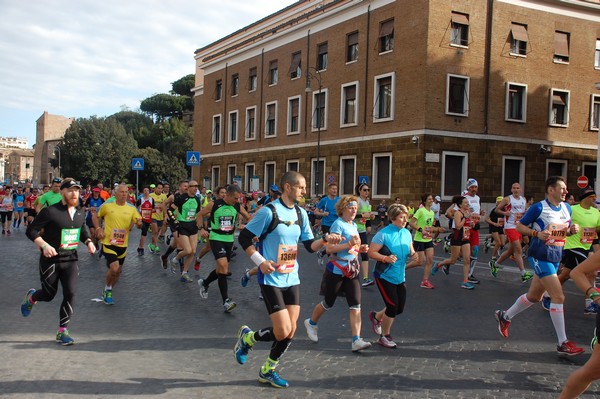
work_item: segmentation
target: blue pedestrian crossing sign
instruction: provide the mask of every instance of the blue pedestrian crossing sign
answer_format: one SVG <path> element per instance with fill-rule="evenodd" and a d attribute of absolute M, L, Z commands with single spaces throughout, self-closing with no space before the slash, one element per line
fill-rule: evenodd
<path fill-rule="evenodd" d="M 137 171 L 143 171 L 144 169 L 144 159 L 142 158 L 132 158 L 132 170 Z"/>
<path fill-rule="evenodd" d="M 200 152 L 196 151 L 187 151 L 186 154 L 186 165 L 189 166 L 199 166 L 200 164 Z"/>
<path fill-rule="evenodd" d="M 369 184 L 369 177 L 367 176 L 359 176 L 358 179 L 358 184 Z"/>

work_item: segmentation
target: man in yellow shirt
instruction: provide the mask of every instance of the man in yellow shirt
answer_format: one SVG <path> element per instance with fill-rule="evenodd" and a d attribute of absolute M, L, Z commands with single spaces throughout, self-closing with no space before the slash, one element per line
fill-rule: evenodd
<path fill-rule="evenodd" d="M 151 227 L 152 231 L 152 242 L 149 246 L 150 252 L 160 256 L 160 249 L 158 243 L 159 232 L 162 228 L 164 217 L 162 204 L 166 201 L 167 197 L 163 192 L 163 183 L 157 183 L 154 188 L 154 191 L 150 195 L 154 202 L 154 207 L 152 211 L 152 223 Z"/>

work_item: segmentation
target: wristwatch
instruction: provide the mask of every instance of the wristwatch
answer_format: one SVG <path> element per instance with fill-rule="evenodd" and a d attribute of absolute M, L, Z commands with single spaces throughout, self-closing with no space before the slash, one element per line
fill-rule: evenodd
<path fill-rule="evenodd" d="M 324 235 L 321 238 L 326 244 L 328 241 L 329 234 L 328 233 Z"/>

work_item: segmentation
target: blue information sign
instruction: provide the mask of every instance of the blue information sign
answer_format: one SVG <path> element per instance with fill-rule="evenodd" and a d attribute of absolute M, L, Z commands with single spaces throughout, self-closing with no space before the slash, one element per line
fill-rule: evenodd
<path fill-rule="evenodd" d="M 200 152 L 196 151 L 187 151 L 186 154 L 186 165 L 189 166 L 199 166 L 200 164 Z"/>
<path fill-rule="evenodd" d="M 132 170 L 137 171 L 143 171 L 144 169 L 144 159 L 142 158 L 133 158 L 132 161 Z"/>

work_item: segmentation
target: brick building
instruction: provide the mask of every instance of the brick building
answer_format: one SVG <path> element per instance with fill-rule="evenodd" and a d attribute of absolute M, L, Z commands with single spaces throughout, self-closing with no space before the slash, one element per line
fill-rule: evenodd
<path fill-rule="evenodd" d="M 414 200 L 423 192 L 439 193 L 445 201 L 462 190 L 468 177 L 479 180 L 481 199 L 490 203 L 497 195 L 510 193 L 510 184 L 519 180 L 527 194 L 542 198 L 547 175 L 563 174 L 572 190 L 580 174 L 595 180 L 600 104 L 600 25 L 600 0 L 333 0 L 323 1 L 303 0 L 196 51 L 195 126 L 194 148 L 202 153 L 202 165 L 193 176 L 212 188 L 239 179 L 244 189 L 265 189 L 289 168 L 306 175 L 310 196 L 322 193 L 330 180 L 339 183 L 341 193 L 351 193 L 358 180 L 368 179 L 374 199 L 396 197 Z"/>
<path fill-rule="evenodd" d="M 56 145 L 61 141 L 64 136 L 65 131 L 69 128 L 74 118 L 69 118 L 59 115 L 53 115 L 45 111 L 36 122 L 36 143 L 34 149 L 34 160 L 32 178 L 34 184 L 36 185 L 49 183 L 55 176 L 60 176 L 59 168 L 53 168 L 48 161 L 49 158 L 54 158 Z"/>

